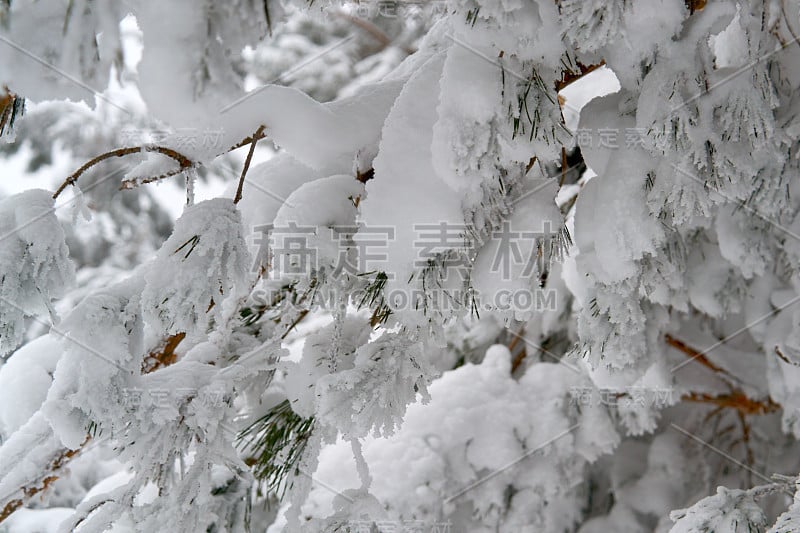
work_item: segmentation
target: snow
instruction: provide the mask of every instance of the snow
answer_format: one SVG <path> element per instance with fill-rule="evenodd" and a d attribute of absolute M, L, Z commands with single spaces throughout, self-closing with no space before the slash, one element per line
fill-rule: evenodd
<path fill-rule="evenodd" d="M 14 513 L 4 524 L 7 529 L 8 533 L 60 533 L 60 524 L 71 516 L 74 510 L 70 508 L 51 507 L 46 509 L 21 509 Z"/>
<path fill-rule="evenodd" d="M 384 439 L 366 438 L 363 451 L 373 479 L 371 491 L 386 508 L 390 517 L 411 512 L 426 524 L 441 522 L 445 515 L 457 530 L 461 519 L 455 510 L 465 500 L 484 510 L 492 502 L 500 500 L 506 483 L 512 480 L 548 496 L 548 507 L 536 496 L 530 504 L 540 507 L 540 531 L 559 531 L 571 521 L 570 513 L 560 516 L 556 503 L 571 498 L 568 494 L 556 494 L 551 490 L 552 482 L 571 471 L 568 462 L 575 462 L 573 445 L 596 457 L 599 451 L 590 448 L 586 438 L 599 432 L 608 436 L 605 452 L 617 441 L 610 420 L 602 416 L 582 433 L 573 434 L 567 414 L 565 398 L 560 398 L 565 383 L 579 384 L 580 378 L 561 365 L 542 363 L 533 366 L 518 383 L 509 377 L 510 355 L 505 345 L 490 346 L 481 365 L 467 364 L 444 375 L 430 385 L 430 404 L 418 402 L 409 406 L 403 425 L 394 435 Z M 348 443 L 341 442 L 323 449 L 315 476 L 324 483 L 312 491 L 306 511 L 313 516 L 325 516 L 333 496 L 331 489 L 342 491 L 358 484 Z M 460 495 L 461 491 L 482 478 L 485 472 L 499 473 Z M 525 453 L 540 448 L 537 453 Z"/>
<path fill-rule="evenodd" d="M 5 145 L 0 223 L 0 356 L 0 421 L 0 507 L 43 479 L 64 451 L 82 449 L 44 493 L 2 524 L 12 531 L 242 531 L 248 521 L 260 530 L 317 531 L 356 529 L 355 522 L 387 532 L 419 519 L 427 530 L 543 532 L 765 530 L 790 501 L 760 498 L 775 487 L 752 487 L 751 471 L 797 473 L 800 428 L 800 275 L 797 159 L 800 62 L 788 51 L 800 14 L 774 1 L 746 10 L 733 0 L 709 2 L 694 11 L 678 0 L 640 2 L 455 0 L 392 16 L 344 7 L 353 18 L 332 23 L 321 5 L 312 24 L 301 7 L 277 1 L 90 6 L 89 1 L 0 1 L 0 83 L 39 103 L 16 126 L 18 145 Z M 68 191 L 57 205 L 47 190 L 98 151 L 152 141 L 185 154 L 193 165 L 166 184 Z M 282 447 L 304 449 L 285 480 L 254 480 L 255 459 L 236 447 L 237 430 L 287 400 L 296 416 L 313 422 L 311 433 Z M 143 178 L 176 169 L 174 159 L 140 153 L 126 176 Z M 232 199 L 249 145 L 228 150 L 264 127 L 237 206 Z M 577 146 L 588 169 L 562 185 L 557 178 L 562 149 L 574 160 Z M 792 504 L 771 530 L 796 530 L 797 505 Z M 185 143 L 187 132 L 218 132 L 214 143 Z M 153 354 L 179 339 L 174 357 L 153 366 Z M 559 92 L 555 88 L 585 67 L 594 71 Z M 286 76 L 262 75 L 306 60 Z M 525 292 L 534 296 L 533 307 L 514 307 Z M 437 307 L 442 292 L 457 304 L 455 309 Z M 298 262 L 296 251 L 314 253 L 312 264 Z M 274 484 L 288 488 L 283 500 L 275 502 Z M 359 308 L 364 288 L 376 297 Z M 37 174 L 24 168 L 51 159 Z M 695 349 L 712 365 L 690 360 Z M 295 251 L 287 237 L 306 239 Z M 193 181 L 205 166 L 210 179 Z M 72 204 L 72 217 L 55 209 Z M 797 489 L 791 476 L 780 487 Z"/>
<path fill-rule="evenodd" d="M 618 282 L 634 275 L 637 270 L 636 261 L 646 253 L 655 253 L 656 243 L 663 238 L 663 231 L 660 224 L 650 214 L 644 202 L 644 183 L 647 171 L 653 164 L 649 156 L 636 147 L 627 147 L 621 141 L 617 148 L 603 149 L 600 142 L 581 147 L 587 165 L 599 175 L 585 184 L 578 198 L 575 217 L 575 242 L 578 248 L 577 263 L 581 272 L 588 273 L 598 281 L 606 283 Z M 615 128 L 619 132 L 635 127 L 632 119 L 619 119 L 619 108 L 622 102 L 618 95 L 609 95 L 591 101 L 582 111 L 581 127 L 596 133 L 603 128 Z M 626 214 L 625 218 L 620 217 L 621 212 Z M 623 189 L 628 194 L 622 195 Z"/>
<path fill-rule="evenodd" d="M 555 202 L 557 183 L 552 179 L 530 179 L 524 192 L 514 207 L 514 211 L 500 230 L 492 234 L 492 238 L 479 250 L 475 259 L 472 274 L 472 283 L 481 312 L 494 313 L 502 317 L 512 317 L 518 320 L 527 320 L 543 306 L 535 299 L 545 293 L 536 292 L 546 264 L 557 259 L 553 248 L 562 225 L 562 217 Z M 522 295 L 530 295 L 531 305 L 526 306 Z M 498 301 L 498 295 L 509 295 L 508 301 Z M 540 249 L 543 255 L 543 261 L 537 258 Z"/>
<path fill-rule="evenodd" d="M 39 2 L 18 2 L 11 7 L 9 17 L 14 19 L 14 24 L 4 24 L 0 31 L 4 41 L 0 49 L 0 61 L 5 67 L 0 75 L 0 86 L 5 86 L 33 101 L 60 99 L 83 100 L 94 105 L 97 91 L 102 91 L 108 82 L 111 68 L 118 51 L 119 6 L 112 2 L 91 10 L 83 8 L 83 2 L 73 10 L 69 10 L 67 5 L 59 0 L 47 0 Z M 102 33 L 104 37 L 95 44 L 95 36 Z"/>
<path fill-rule="evenodd" d="M 356 202 L 363 196 L 364 188 L 363 184 L 350 175 L 335 175 L 302 184 L 290 195 L 278 211 L 273 222 L 274 230 L 272 267 L 276 278 L 293 273 L 305 276 L 310 274 L 312 268 L 333 270 L 340 266 L 342 255 L 345 251 L 343 244 L 346 235 L 353 232 L 356 222 Z M 302 239 L 301 251 L 296 250 L 293 243 L 298 237 Z M 306 257 L 304 251 L 312 251 L 315 257 Z"/>
<path fill-rule="evenodd" d="M 740 23 L 739 7 L 737 5 L 737 11 L 736 15 L 725 30 L 715 35 L 709 36 L 709 44 L 713 51 L 715 58 L 715 65 L 717 69 L 728 68 L 738 68 L 744 65 L 749 54 L 748 49 L 747 37 Z"/>
<path fill-rule="evenodd" d="M 247 287 L 248 270 L 252 267 L 239 212 L 231 200 L 226 198 L 216 198 L 190 206 L 176 223 L 173 233 L 161 247 L 154 262 L 147 267 L 145 274 L 145 286 L 142 297 L 148 321 L 159 326 L 167 333 L 193 332 L 205 325 L 210 316 L 221 317 L 223 300 L 232 295 L 239 296 Z M 196 284 L 196 279 L 206 279 L 209 283 L 200 285 Z"/>
<path fill-rule="evenodd" d="M 500 96 L 501 88 L 499 67 L 483 58 L 490 52 L 483 50 L 476 51 L 460 46 L 453 46 L 448 50 L 443 69 L 440 90 L 445 99 L 440 98 L 437 110 L 438 120 L 433 126 L 432 153 L 433 166 L 438 176 L 459 195 L 472 197 L 479 192 L 481 183 L 491 178 L 494 173 L 491 130 L 484 127 L 495 118 L 497 109 L 501 107 Z"/>
<path fill-rule="evenodd" d="M 26 344 L 14 352 L 0 368 L 0 441 L 4 441 L 31 418 L 45 400 L 60 355 L 61 347 L 56 337 L 49 335 L 44 335 Z"/>
<path fill-rule="evenodd" d="M 385 289 L 388 294 L 397 289 L 403 291 L 416 270 L 414 263 L 419 260 L 415 238 L 419 228 L 447 224 L 463 228 L 464 220 L 459 199 L 451 194 L 448 185 L 438 176 L 433 165 L 431 148 L 432 138 L 431 130 L 436 120 L 437 95 L 444 59 L 442 54 L 430 59 L 409 79 L 386 120 L 377 157 L 374 162 L 375 179 L 368 182 L 366 188 L 367 195 L 362 204 L 360 221 L 366 228 L 379 229 L 387 228 L 394 232 L 394 237 L 382 260 L 376 257 L 373 269 L 385 272 L 390 277 Z M 361 231 L 354 236 L 356 242 L 367 243 L 375 237 Z M 432 245 L 431 253 L 446 251 L 447 247 Z"/>
<path fill-rule="evenodd" d="M 52 298 L 61 296 L 74 282 L 74 266 L 69 259 L 64 232 L 54 212 L 54 201 L 47 190 L 33 189 L 0 201 L 0 270 L 3 274 L 0 290 L 0 356 L 6 355 L 22 341 L 24 333 L 23 316 L 50 313 L 53 320 L 57 320 L 51 304 Z"/>
<path fill-rule="evenodd" d="M 676 523 L 669 533 L 698 533 L 708 531 L 728 531 L 735 533 L 757 530 L 762 530 L 768 525 L 766 516 L 760 507 L 746 491 L 718 487 L 715 495 L 705 498 L 689 509 L 674 511 L 670 516 Z"/>

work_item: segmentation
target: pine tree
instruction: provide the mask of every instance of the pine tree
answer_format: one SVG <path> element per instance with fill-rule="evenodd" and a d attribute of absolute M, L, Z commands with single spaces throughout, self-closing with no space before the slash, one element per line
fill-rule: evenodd
<path fill-rule="evenodd" d="M 797 191 L 800 107 L 800 6 L 793 0 L 570 0 L 393 2 L 120 2 L 0 0 L 0 138 L 9 176 L 48 173 L 48 188 L 0 184 L 0 382 L 0 531 L 578 531 L 799 531 L 797 479 L 800 430 L 800 257 Z M 207 185 L 225 181 L 226 190 L 209 195 Z"/>

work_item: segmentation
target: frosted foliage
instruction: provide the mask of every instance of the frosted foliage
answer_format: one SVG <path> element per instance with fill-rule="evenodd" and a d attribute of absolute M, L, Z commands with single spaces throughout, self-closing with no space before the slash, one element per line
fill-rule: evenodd
<path fill-rule="evenodd" d="M 453 0 L 418 2 L 287 0 L 177 1 L 0 0 L 0 148 L 5 178 L 0 184 L 0 531 L 338 532 L 781 532 L 800 531 L 796 476 L 800 469 L 800 59 L 797 0 Z"/>
<path fill-rule="evenodd" d="M 317 385 L 318 403 L 317 414 L 323 422 L 337 428 L 346 436 L 363 437 L 372 431 L 376 434 L 391 434 L 400 423 L 407 405 L 414 401 L 418 392 L 423 399 L 427 398 L 427 383 L 432 373 L 425 360 L 419 343 L 410 343 L 401 337 L 388 333 L 356 351 L 352 369 L 341 371 L 321 378 Z"/>
<path fill-rule="evenodd" d="M 140 355 L 142 348 L 142 324 L 138 299 L 142 286 L 140 279 L 133 279 L 94 295 L 83 301 L 59 326 L 64 350 L 53 375 L 53 381 L 42 409 L 58 437 L 67 448 L 76 449 L 85 441 L 88 423 L 93 420 L 118 425 L 123 422 L 117 409 L 130 374 L 138 366 L 133 357 Z"/>
<path fill-rule="evenodd" d="M 371 491 L 385 507 L 388 521 L 396 516 L 413 517 L 426 523 L 449 521 L 455 530 L 484 531 L 503 523 L 515 530 L 562 531 L 578 520 L 573 507 L 580 494 L 575 484 L 587 459 L 592 460 L 615 446 L 618 437 L 604 408 L 578 414 L 572 409 L 570 399 L 562 394 L 561 385 L 578 386 L 584 378 L 557 364 L 537 364 L 518 382 L 509 377 L 510 355 L 504 346 L 492 346 L 480 365 L 468 364 L 448 373 L 430 385 L 430 403 L 416 403 L 409 408 L 401 428 L 387 439 L 367 439 L 363 452 L 372 476 Z M 511 502 L 505 503 L 509 486 L 515 487 Z"/>
<path fill-rule="evenodd" d="M 275 10 L 274 16 L 279 17 L 279 3 L 274 1 L 256 2 L 249 0 L 236 0 L 232 2 L 198 4 L 189 0 L 180 0 L 161 5 L 139 0 L 133 4 L 137 22 L 142 31 L 144 44 L 139 73 L 142 78 L 142 95 L 151 113 L 175 128 L 186 127 L 197 127 L 208 124 L 208 114 L 214 114 L 227 103 L 221 95 L 243 93 L 241 74 L 232 66 L 243 46 L 263 36 L 267 30 L 264 12 L 265 7 Z M 191 51 L 185 54 L 164 54 L 164 50 L 180 49 L 189 46 Z"/>
<path fill-rule="evenodd" d="M 334 372 L 331 348 L 332 337 L 336 334 L 334 325 L 329 325 L 308 336 L 304 343 L 302 358 L 299 362 L 286 362 L 285 388 L 293 411 L 304 417 L 312 417 L 316 411 L 315 405 L 323 393 L 316 391 L 321 378 Z M 353 369 L 357 349 L 367 342 L 370 332 L 363 322 L 353 317 L 348 317 L 343 325 L 340 333 L 341 343 L 335 347 L 336 370 L 340 372 Z"/>
<path fill-rule="evenodd" d="M 49 192 L 42 190 L 31 190 L 0 201 L 0 283 L 0 357 L 8 354 L 23 340 L 25 332 L 24 316 L 37 315 L 50 311 L 54 315 L 51 300 L 63 295 L 74 281 L 74 267 L 68 256 L 64 232 L 54 212 L 54 202 Z"/>
<path fill-rule="evenodd" d="M 562 25 L 570 30 L 569 35 L 584 52 L 592 52 L 596 51 L 610 42 L 620 29 L 622 22 L 623 13 L 626 7 L 630 8 L 629 4 L 634 4 L 625 0 L 618 2 L 605 2 L 601 0 L 565 0 L 561 6 Z"/>
<path fill-rule="evenodd" d="M 177 221 L 172 234 L 161 247 L 154 262 L 149 265 L 144 273 L 145 285 L 142 295 L 142 300 L 148 322 L 159 325 L 160 329 L 169 333 L 193 331 L 204 328 L 210 318 L 221 316 L 221 304 L 225 299 L 246 289 L 250 259 L 239 212 L 230 200 L 218 198 L 187 207 L 184 213 Z M 201 284 L 197 283 L 198 279 L 207 280 Z"/>
<path fill-rule="evenodd" d="M 299 232 L 305 234 L 305 246 L 315 251 L 314 266 L 322 271 L 333 271 L 340 264 L 341 254 L 339 243 L 347 237 L 348 229 L 356 226 L 356 212 L 355 203 L 363 194 L 364 186 L 350 176 L 340 175 L 320 179 L 302 185 L 287 198 L 287 203 L 280 208 L 275 217 L 273 225 L 277 230 L 272 244 L 275 251 L 272 264 L 276 276 L 296 272 L 305 274 L 303 262 L 309 259 L 292 250 L 291 239 Z"/>
<path fill-rule="evenodd" d="M 775 523 L 768 529 L 768 533 L 789 533 L 795 529 L 800 519 L 800 505 L 796 496 L 795 496 L 788 510 L 779 516 Z"/>
<path fill-rule="evenodd" d="M 455 98 L 442 100 L 437 111 L 440 117 L 433 130 L 433 161 L 436 171 L 455 192 L 462 193 L 476 192 L 483 181 L 495 172 L 494 160 L 496 151 L 491 144 L 494 140 L 492 130 L 500 98 L 500 73 L 496 66 L 469 50 L 458 46 L 450 48 L 445 62 L 440 90 L 444 95 L 455 94 Z"/>
<path fill-rule="evenodd" d="M 45 400 L 59 356 L 59 345 L 57 336 L 45 335 L 26 344 L 9 357 L 0 369 L 0 434 L 0 440 L 5 440 L 29 420 Z"/>
<path fill-rule="evenodd" d="M 94 92 L 107 86 L 111 67 L 120 58 L 119 24 L 124 8 L 116 2 L 95 3 L 88 0 L 66 2 L 59 0 L 24 0 L 4 3 L 11 7 L 0 7 L 0 34 L 5 42 L 0 49 L 0 61 L 5 67 L 0 75 L 0 86 L 9 86 L 19 93 L 34 101 L 66 98 L 85 101 L 91 105 L 95 103 Z"/>
<path fill-rule="evenodd" d="M 689 509 L 676 511 L 671 514 L 671 518 L 676 522 L 669 533 L 697 533 L 711 531 L 725 531 L 733 533 L 739 533 L 762 532 L 766 530 L 767 521 L 763 512 L 747 491 L 727 489 L 719 486 L 716 494 L 703 499 Z"/>

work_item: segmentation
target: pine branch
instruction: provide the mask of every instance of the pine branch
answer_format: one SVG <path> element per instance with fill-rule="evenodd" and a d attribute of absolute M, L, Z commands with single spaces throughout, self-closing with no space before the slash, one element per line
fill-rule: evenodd
<path fill-rule="evenodd" d="M 37 495 L 51 487 L 53 483 L 59 479 L 59 471 L 71 460 L 85 450 L 87 445 L 92 440 L 92 435 L 88 434 L 85 441 L 75 450 L 64 448 L 55 453 L 41 477 L 31 484 L 20 487 L 16 492 L 21 495 L 8 502 L 0 511 L 0 524 Z M 186 333 L 178 333 L 167 338 L 161 346 L 147 355 L 144 359 L 142 365 L 142 372 L 146 374 L 165 366 L 173 364 L 177 359 L 175 350 L 184 337 Z"/>
<path fill-rule="evenodd" d="M 266 483 L 268 490 L 281 497 L 289 486 L 287 480 L 302 456 L 309 438 L 314 430 L 314 418 L 304 418 L 296 414 L 291 408 L 289 401 L 285 400 L 272 409 L 241 432 L 237 439 L 244 449 L 252 453 L 244 462 L 252 468 L 255 478 Z"/>

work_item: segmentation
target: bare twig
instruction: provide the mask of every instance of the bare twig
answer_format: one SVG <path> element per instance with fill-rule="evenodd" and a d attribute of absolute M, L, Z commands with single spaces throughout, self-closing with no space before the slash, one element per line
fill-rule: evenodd
<path fill-rule="evenodd" d="M 689 356 L 691 360 L 695 360 L 702 365 L 716 373 L 723 374 L 730 377 L 726 371 L 713 363 L 705 357 L 705 353 L 689 346 L 686 343 L 667 334 L 665 340 L 667 344 Z"/>
<path fill-rule="evenodd" d="M 770 399 L 763 401 L 753 400 L 740 391 L 733 391 L 728 394 L 712 395 L 704 393 L 689 393 L 681 397 L 684 401 L 709 404 L 724 408 L 731 408 L 743 415 L 761 415 L 776 412 L 780 410 L 781 406 L 775 403 Z"/>
<path fill-rule="evenodd" d="M 300 311 L 297 317 L 292 323 L 286 331 L 281 335 L 281 339 L 285 339 L 291 332 L 309 313 L 309 309 L 304 309 Z"/>
<path fill-rule="evenodd" d="M 145 152 L 158 153 L 169 157 L 177 161 L 180 166 L 180 172 L 193 166 L 193 162 L 185 156 L 174 150 L 166 147 L 155 145 L 142 145 L 142 146 L 123 148 L 118 149 L 107 152 L 96 157 L 87 162 L 67 178 L 59 187 L 53 195 L 54 199 L 58 197 L 68 185 L 74 185 L 79 177 L 90 168 L 103 161 L 115 157 L 121 157 L 132 154 Z"/>
<path fill-rule="evenodd" d="M 253 136 L 250 144 L 250 148 L 246 157 L 233 202 L 236 204 L 241 200 L 242 196 L 244 182 L 246 174 L 250 166 L 257 142 L 262 136 L 265 127 L 262 124 L 256 131 Z"/>
<path fill-rule="evenodd" d="M 121 190 L 127 190 L 135 188 L 141 185 L 157 182 L 182 173 L 190 167 L 179 167 L 179 168 L 171 170 L 159 175 L 143 178 L 127 179 L 122 181 L 119 188 Z M 262 132 L 260 135 L 249 136 L 229 148 L 226 152 L 230 152 L 247 145 L 252 144 L 254 140 L 259 140 L 265 138 L 267 135 Z M 192 166 L 197 166 L 194 162 Z"/>
<path fill-rule="evenodd" d="M 147 177 L 139 179 L 137 178 L 124 180 L 120 183 L 119 190 L 127 190 L 135 188 L 140 185 L 156 182 L 182 173 L 186 171 L 186 168 L 179 167 L 159 175 Z"/>
<path fill-rule="evenodd" d="M 253 136 L 247 137 L 243 139 L 239 142 L 232 146 L 227 150 L 229 152 L 250 144 L 255 140 L 259 140 L 266 137 L 266 133 L 263 133 L 263 128 L 260 134 L 254 134 Z"/>

